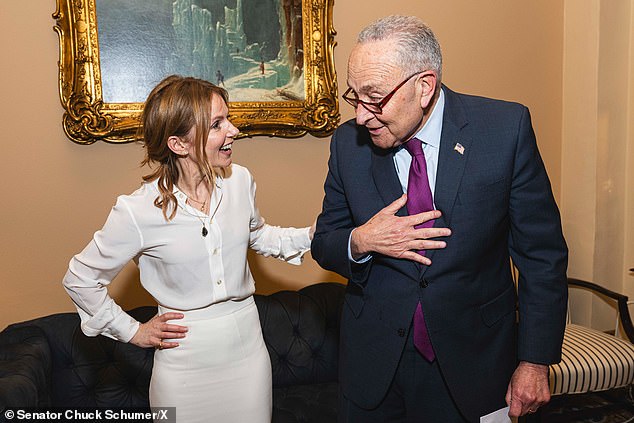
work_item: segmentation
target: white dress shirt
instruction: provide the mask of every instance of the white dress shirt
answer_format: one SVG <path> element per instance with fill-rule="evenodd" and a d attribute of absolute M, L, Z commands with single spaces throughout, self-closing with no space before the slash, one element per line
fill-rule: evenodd
<path fill-rule="evenodd" d="M 154 205 L 154 201 L 159 195 L 157 181 L 145 183 L 132 194 L 119 197 L 104 226 L 82 252 L 71 259 L 63 284 L 77 307 L 81 320 L 82 331 L 89 336 L 101 334 L 126 342 L 132 339 L 140 324 L 121 309 L 108 294 L 107 285 L 131 259 L 139 266 L 141 284 L 162 306 L 179 310 L 192 310 L 229 300 L 241 300 L 255 293 L 255 286 L 247 261 L 247 248 L 251 248 L 260 254 L 274 257 L 299 265 L 304 253 L 310 249 L 309 228 L 281 228 L 268 225 L 260 215 L 255 202 L 256 186 L 252 176 L 246 168 L 234 164 L 228 169 L 227 176 L 217 178 L 210 204 L 210 215 L 206 215 L 185 203 L 187 196 L 176 187 L 174 193 L 178 201 L 177 213 L 171 221 L 166 221 L 161 210 Z M 202 235 L 203 222 L 208 231 L 207 237 Z"/>
<path fill-rule="evenodd" d="M 437 170 L 444 109 L 445 101 L 444 93 L 441 89 L 438 101 L 434 107 L 429 118 L 423 127 L 414 137 L 422 141 L 423 150 L 427 167 L 427 174 L 430 188 L 432 192 L 432 197 L 434 196 Z M 412 158 L 409 152 L 401 145 L 394 155 L 394 161 L 397 173 L 404 193 L 407 193 L 409 170 Z"/>

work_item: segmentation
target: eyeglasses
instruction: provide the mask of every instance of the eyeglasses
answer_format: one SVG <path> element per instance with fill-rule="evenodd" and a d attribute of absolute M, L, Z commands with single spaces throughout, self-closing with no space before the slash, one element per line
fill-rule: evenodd
<path fill-rule="evenodd" d="M 383 109 L 389 101 L 404 84 L 408 82 L 411 78 L 425 71 L 417 71 L 417 72 L 409 76 L 395 87 L 391 92 L 387 94 L 384 98 L 377 102 L 367 102 L 359 99 L 357 95 L 351 87 L 342 96 L 344 100 L 356 109 L 360 103 L 368 111 L 375 114 L 382 114 Z"/>

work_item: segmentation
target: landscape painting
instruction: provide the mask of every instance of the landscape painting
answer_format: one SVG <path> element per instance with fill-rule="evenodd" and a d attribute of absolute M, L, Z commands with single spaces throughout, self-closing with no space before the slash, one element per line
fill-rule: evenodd
<path fill-rule="evenodd" d="M 263 135 L 293 138 L 309 133 L 318 136 L 328 136 L 336 128 L 340 117 L 334 61 L 335 31 L 332 25 L 333 0 L 57 0 L 57 9 L 53 15 L 60 42 L 59 79 L 60 100 L 64 108 L 63 127 L 71 141 L 87 145 L 99 141 L 122 143 L 138 140 L 143 103 L 152 88 L 165 77 L 172 74 L 202 78 L 228 89 L 231 120 L 240 130 L 239 137 Z"/>
<path fill-rule="evenodd" d="M 226 88 L 230 94 L 231 101 L 280 101 L 304 99 L 302 16 L 302 0 L 96 0 L 103 97 L 106 102 L 143 102 L 152 87 L 164 77 L 171 74 L 189 75 L 204 79 Z"/>

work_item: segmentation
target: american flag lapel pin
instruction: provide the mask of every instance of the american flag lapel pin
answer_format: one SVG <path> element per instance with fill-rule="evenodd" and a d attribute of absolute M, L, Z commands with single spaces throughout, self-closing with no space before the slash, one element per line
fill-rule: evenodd
<path fill-rule="evenodd" d="M 460 143 L 456 143 L 454 147 L 454 150 L 458 152 L 459 154 L 464 155 L 465 148 Z"/>

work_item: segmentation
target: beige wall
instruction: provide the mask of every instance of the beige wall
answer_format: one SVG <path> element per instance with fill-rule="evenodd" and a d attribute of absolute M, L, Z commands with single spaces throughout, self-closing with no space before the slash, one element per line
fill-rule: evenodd
<path fill-rule="evenodd" d="M 138 145 L 76 145 L 66 139 L 61 127 L 62 110 L 57 93 L 58 39 L 53 29 L 54 0 L 0 1 L 0 53 L 2 57 L 0 119 L 3 141 L 2 192 L 0 258 L 0 328 L 9 323 L 56 312 L 74 310 L 59 284 L 70 257 L 81 249 L 103 222 L 117 195 L 130 192 L 138 186 L 142 171 L 137 168 L 143 154 Z M 427 21 L 437 33 L 445 54 L 444 80 L 452 89 L 523 102 L 531 108 L 540 146 L 556 192 L 559 197 L 561 178 L 562 87 L 564 0 L 496 0 L 477 2 L 466 0 L 422 1 L 336 0 L 333 25 L 338 32 L 335 55 L 340 94 L 345 86 L 346 59 L 357 32 L 372 19 L 392 13 L 417 14 Z M 236 142 L 234 160 L 249 167 L 258 181 L 260 208 L 269 221 L 276 224 L 309 225 L 320 209 L 329 141 L 308 136 L 293 141 L 260 137 Z M 299 269 L 259 257 L 251 260 L 260 293 L 298 287 L 321 281 L 341 279 L 320 269 L 309 256 Z M 112 293 L 125 308 L 150 302 L 137 286 L 135 269 L 129 266 L 112 284 Z M 352 110 L 343 103 L 342 114 L 345 119 L 352 117 Z"/>
<path fill-rule="evenodd" d="M 595 281 L 611 289 L 634 296 L 634 274 L 628 271 L 634 264 L 634 79 L 634 0 L 565 0 L 563 109 L 562 156 L 562 192 L 561 203 L 564 228 L 571 251 L 569 271 L 570 276 Z M 615 324 L 610 317 L 609 308 L 601 299 L 577 292 L 573 297 L 573 319 L 604 330 Z"/>

